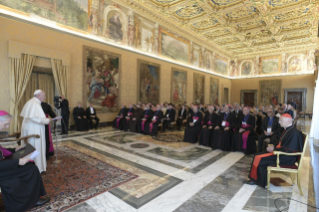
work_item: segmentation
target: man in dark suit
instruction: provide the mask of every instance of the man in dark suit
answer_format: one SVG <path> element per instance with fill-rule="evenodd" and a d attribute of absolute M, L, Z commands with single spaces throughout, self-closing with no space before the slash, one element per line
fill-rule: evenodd
<path fill-rule="evenodd" d="M 232 112 L 236 117 L 236 122 L 239 122 L 237 121 L 242 120 L 242 118 L 244 115 L 242 111 L 241 111 L 238 103 L 234 103 L 233 105 L 233 109 L 234 108 Z"/>
<path fill-rule="evenodd" d="M 297 106 L 295 101 L 292 99 L 291 98 L 289 105 L 290 103 L 292 107 L 296 110 L 297 110 Z"/>
<path fill-rule="evenodd" d="M 64 95 L 61 95 L 61 98 L 58 100 L 60 100 L 60 104 L 59 108 L 61 109 L 61 113 L 63 121 L 65 125 L 65 127 L 62 122 L 62 133 L 60 134 L 68 134 L 69 118 L 70 112 L 69 107 L 69 103 L 67 99 L 65 99 Z"/>
<path fill-rule="evenodd" d="M 94 128 L 97 129 L 99 124 L 100 119 L 97 116 L 95 108 L 94 108 L 92 103 L 91 102 L 90 107 L 89 106 L 86 110 L 86 116 L 89 121 L 90 125 L 90 129 L 93 129 L 93 120 L 97 121 L 96 122 Z"/>
<path fill-rule="evenodd" d="M 268 117 L 265 117 L 262 123 L 262 129 L 263 131 L 261 135 L 259 135 L 258 140 L 258 149 L 260 153 L 262 150 L 263 145 L 263 141 L 267 138 L 270 138 L 270 144 L 276 145 L 278 139 L 280 135 L 281 128 L 280 126 L 278 117 L 275 116 L 274 110 L 272 107 L 268 107 L 267 112 Z"/>
<path fill-rule="evenodd" d="M 163 123 L 162 132 L 165 132 L 166 128 L 168 127 L 170 123 L 175 121 L 176 112 L 174 108 L 173 107 L 172 103 L 170 103 L 169 106 L 168 110 L 166 110 L 166 113 L 163 119 L 164 119 Z"/>
<path fill-rule="evenodd" d="M 187 113 L 186 106 L 184 105 L 182 105 L 182 107 L 178 112 L 178 117 L 176 121 L 178 131 L 179 130 L 181 130 L 181 126 L 183 122 L 184 119 L 185 121 L 187 117 Z"/>

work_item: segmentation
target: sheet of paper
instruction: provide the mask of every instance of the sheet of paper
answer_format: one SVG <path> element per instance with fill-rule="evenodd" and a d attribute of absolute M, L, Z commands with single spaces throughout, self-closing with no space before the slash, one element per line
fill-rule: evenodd
<path fill-rule="evenodd" d="M 33 160 L 40 154 L 38 151 L 37 151 L 35 151 L 31 154 L 30 159 Z"/>
<path fill-rule="evenodd" d="M 50 120 L 53 121 L 58 120 L 62 118 L 62 116 L 57 117 Z"/>

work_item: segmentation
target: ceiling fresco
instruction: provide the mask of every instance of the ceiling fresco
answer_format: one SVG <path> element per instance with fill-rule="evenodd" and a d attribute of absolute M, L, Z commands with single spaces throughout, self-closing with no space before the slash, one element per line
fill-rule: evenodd
<path fill-rule="evenodd" d="M 305 49 L 310 48 L 317 44 L 318 24 L 318 5 L 319 1 L 307 0 L 276 0 L 262 1 L 254 0 L 250 1 L 236 0 L 153 0 L 149 1 L 145 0 L 131 0 L 129 5 L 135 5 L 135 8 L 151 11 L 168 23 L 180 27 L 180 31 L 182 31 L 196 39 L 204 41 L 209 46 L 217 49 L 231 57 L 244 57 L 250 55 L 255 55 L 263 53 L 274 48 L 279 52 L 284 50 L 292 45 L 296 48 L 302 47 Z M 121 2 L 130 2 L 127 0 L 118 0 Z"/>

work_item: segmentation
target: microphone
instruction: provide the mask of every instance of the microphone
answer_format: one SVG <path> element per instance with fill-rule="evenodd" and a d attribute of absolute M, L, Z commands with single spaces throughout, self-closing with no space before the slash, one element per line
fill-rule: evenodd
<path fill-rule="evenodd" d="M 61 118 L 61 122 L 65 130 L 66 132 L 67 130 L 66 129 L 67 127 L 64 122 L 63 118 Z M 48 105 L 54 108 L 58 111 L 60 110 L 58 109 L 50 104 L 51 103 L 47 103 Z"/>

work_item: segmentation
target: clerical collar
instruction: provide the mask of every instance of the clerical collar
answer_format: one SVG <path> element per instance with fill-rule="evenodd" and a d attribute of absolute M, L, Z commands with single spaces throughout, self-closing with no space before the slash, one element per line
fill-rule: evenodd
<path fill-rule="evenodd" d="M 34 97 L 34 98 L 37 102 L 41 104 L 41 102 L 38 98 Z"/>
<path fill-rule="evenodd" d="M 284 127 L 286 130 L 290 129 L 293 125 L 292 124 L 286 127 Z"/>

